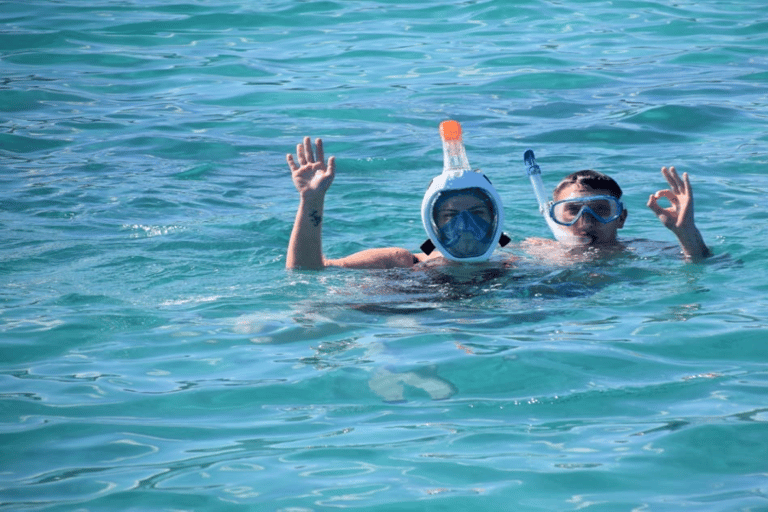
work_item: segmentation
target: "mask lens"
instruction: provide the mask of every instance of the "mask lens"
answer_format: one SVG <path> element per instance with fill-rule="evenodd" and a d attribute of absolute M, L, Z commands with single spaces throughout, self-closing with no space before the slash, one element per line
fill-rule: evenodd
<path fill-rule="evenodd" d="M 438 197 L 434 203 L 432 218 L 434 232 L 437 237 L 436 244 L 440 250 L 456 259 L 481 257 L 496 243 L 493 239 L 498 217 L 492 201 L 484 192 L 478 189 L 462 189 L 444 194 Z"/>
<path fill-rule="evenodd" d="M 591 196 L 587 197 L 577 198 L 563 200 L 553 203 L 550 209 L 550 215 L 555 222 L 561 225 L 569 226 L 575 224 L 585 213 L 589 213 L 594 219 L 602 223 L 607 223 L 617 219 L 620 215 L 623 208 L 621 202 L 613 196 Z"/>
<path fill-rule="evenodd" d="M 438 234 L 442 246 L 453 256 L 458 258 L 479 257 L 486 252 L 491 242 L 492 231 L 492 225 L 484 219 L 464 209 L 440 228 Z"/>

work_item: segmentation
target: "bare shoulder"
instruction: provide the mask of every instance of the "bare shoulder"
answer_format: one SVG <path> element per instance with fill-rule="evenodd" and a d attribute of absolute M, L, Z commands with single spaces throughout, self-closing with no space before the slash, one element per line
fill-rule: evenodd
<path fill-rule="evenodd" d="M 557 256 L 563 251 L 559 243 L 555 240 L 540 238 L 528 238 L 520 243 L 519 248 L 523 250 L 528 255 L 533 258 L 542 262 L 549 262 L 554 259 L 559 259 Z"/>
<path fill-rule="evenodd" d="M 559 247 L 560 243 L 555 240 L 540 238 L 526 238 L 521 244 L 522 247 L 539 248 L 552 248 Z"/>

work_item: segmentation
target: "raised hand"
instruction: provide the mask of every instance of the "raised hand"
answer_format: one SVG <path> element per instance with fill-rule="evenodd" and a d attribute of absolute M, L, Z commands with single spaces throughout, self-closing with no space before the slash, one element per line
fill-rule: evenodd
<path fill-rule="evenodd" d="M 296 153 L 298 166 L 292 154 L 287 154 L 286 159 L 292 174 L 293 183 L 302 197 L 306 197 L 319 195 L 323 196 L 330 186 L 335 176 L 335 157 L 330 157 L 326 165 L 324 158 L 323 146 L 321 138 L 315 140 L 316 156 L 313 150 L 310 137 L 305 137 L 302 143 L 297 145 Z"/>
<path fill-rule="evenodd" d="M 671 188 L 658 191 L 650 196 L 647 205 L 656 215 L 665 226 L 677 234 L 688 229 L 695 228 L 693 195 L 688 174 L 683 172 L 682 180 L 677 173 L 675 167 L 662 167 L 661 171 Z M 669 207 L 664 208 L 657 201 L 663 197 L 671 203 Z"/>
<path fill-rule="evenodd" d="M 694 217 L 694 207 L 693 194 L 688 175 L 684 172 L 681 180 L 674 167 L 662 167 L 661 171 L 671 188 L 658 191 L 650 196 L 647 205 L 656 215 L 664 225 L 676 235 L 687 259 L 697 261 L 705 258 L 711 254 L 695 224 Z M 657 201 L 663 197 L 671 203 L 669 207 L 663 208 Z"/>
<path fill-rule="evenodd" d="M 326 266 L 322 251 L 322 221 L 325 195 L 333 180 L 335 173 L 335 158 L 330 157 L 326 166 L 321 138 L 316 139 L 316 156 L 313 149 L 310 137 L 305 137 L 302 144 L 297 144 L 296 155 L 298 165 L 291 154 L 287 155 L 286 159 L 291 171 L 294 184 L 300 195 L 299 206 L 289 242 L 286 261 L 286 268 L 320 269 Z"/>

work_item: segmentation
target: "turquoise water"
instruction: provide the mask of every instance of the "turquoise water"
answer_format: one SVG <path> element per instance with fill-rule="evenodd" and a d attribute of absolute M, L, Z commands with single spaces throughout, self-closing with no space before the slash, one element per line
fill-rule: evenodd
<path fill-rule="evenodd" d="M 311 510 L 768 511 L 768 305 L 767 224 L 768 11 L 761 0 L 735 2 L 555 1 L 300 1 L 221 2 L 28 0 L 2 3 L 0 114 L 0 397 L 0 509 L 62 511 Z M 368 247 L 396 245 L 415 250 L 425 237 L 417 211 L 424 188 L 443 165 L 437 123 L 450 117 L 462 122 L 470 162 L 488 173 L 505 201 L 511 253 L 522 259 L 504 273 L 461 283 L 438 271 L 285 271 L 285 251 L 298 200 L 284 158 L 305 135 L 324 138 L 327 154 L 337 155 L 338 173 L 326 201 L 325 253 L 334 258 Z M 621 235 L 632 247 L 623 255 L 566 265 L 543 263 L 521 243 L 529 237 L 550 237 L 523 172 L 522 154 L 534 148 L 549 188 L 573 169 L 597 168 L 619 179 L 630 215 Z M 672 164 L 692 175 L 698 225 L 716 256 L 703 264 L 682 263 L 674 239 L 645 206 L 648 195 L 665 186 L 659 167 Z"/>

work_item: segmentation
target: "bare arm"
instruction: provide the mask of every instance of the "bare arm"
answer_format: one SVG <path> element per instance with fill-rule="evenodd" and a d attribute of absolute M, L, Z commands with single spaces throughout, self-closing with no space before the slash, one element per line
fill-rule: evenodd
<path fill-rule="evenodd" d="M 297 157 L 299 165 L 297 165 L 292 155 L 288 154 L 286 160 L 291 171 L 294 184 L 299 193 L 300 200 L 288 246 L 286 268 L 319 269 L 325 266 L 322 250 L 322 223 L 325 195 L 335 176 L 335 157 L 330 157 L 326 166 L 324 159 L 322 140 L 318 138 L 316 142 L 317 156 L 313 154 L 311 139 L 305 136 L 303 143 L 297 145 Z"/>
<path fill-rule="evenodd" d="M 291 154 L 287 154 L 287 162 L 292 174 L 292 179 L 301 197 L 287 251 L 286 268 L 293 269 L 321 269 L 327 266 L 336 266 L 350 268 L 381 269 L 413 266 L 423 255 L 415 256 L 405 249 L 392 247 L 368 249 L 340 259 L 325 259 L 322 248 L 322 226 L 325 195 L 335 176 L 335 158 L 331 156 L 325 164 L 322 140 L 318 138 L 315 142 L 316 150 L 313 154 L 312 143 L 310 137 L 305 137 L 302 144 L 297 145 L 297 155 L 298 165 Z"/>
<path fill-rule="evenodd" d="M 383 269 L 407 267 L 411 267 L 420 261 L 420 258 L 404 248 L 392 247 L 374 248 L 361 251 L 340 259 L 332 260 L 326 260 L 326 265 L 331 266 L 336 266 L 348 268 L 373 269 Z"/>
<path fill-rule="evenodd" d="M 688 175 L 684 172 L 681 180 L 674 167 L 662 167 L 661 171 L 671 188 L 658 191 L 650 196 L 647 205 L 657 216 L 664 225 L 676 235 L 687 260 L 692 261 L 699 261 L 707 257 L 711 254 L 695 224 L 693 194 Z M 670 201 L 670 207 L 664 209 L 657 201 L 663 197 Z"/>

